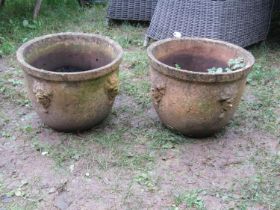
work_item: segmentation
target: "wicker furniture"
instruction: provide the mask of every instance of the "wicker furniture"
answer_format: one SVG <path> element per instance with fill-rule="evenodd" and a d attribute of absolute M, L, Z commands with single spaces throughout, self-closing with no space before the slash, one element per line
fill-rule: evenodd
<path fill-rule="evenodd" d="M 148 21 L 150 21 L 152 17 L 155 8 L 158 0 L 110 0 L 108 9 L 107 14 L 108 19 L 123 20 Z"/>
<path fill-rule="evenodd" d="M 223 1 L 205 0 L 190 0 L 186 1 L 182 0 L 160 0 L 157 5 L 149 28 L 147 33 L 147 37 L 157 40 L 172 37 L 175 31 L 182 33 L 183 36 L 196 37 L 205 37 L 215 39 L 219 39 L 243 46 L 247 46 L 266 39 L 270 23 L 273 4 L 273 0 L 227 0 Z"/>
<path fill-rule="evenodd" d="M 280 9 L 280 0 L 275 0 L 274 6 L 274 10 L 277 11 L 279 11 Z"/>

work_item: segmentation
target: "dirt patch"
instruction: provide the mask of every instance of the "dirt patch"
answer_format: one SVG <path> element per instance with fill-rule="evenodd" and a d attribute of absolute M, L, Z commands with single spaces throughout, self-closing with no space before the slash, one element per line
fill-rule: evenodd
<path fill-rule="evenodd" d="M 157 115 L 151 104 L 143 106 L 134 94 L 134 89 L 128 95 L 125 88 L 117 98 L 111 116 L 101 124 L 87 132 L 81 133 L 67 134 L 54 131 L 43 124 L 37 115 L 29 105 L 20 105 L 14 101 L 17 92 L 24 87 L 19 86 L 14 89 L 10 98 L 0 94 L 1 121 L 0 152 L 1 156 L 0 161 L 1 207 L 5 208 L 15 204 L 32 209 L 161 209 L 169 209 L 175 206 L 181 196 L 194 199 L 197 203 L 203 201 L 205 208 L 211 210 L 237 208 L 243 198 L 228 201 L 225 197 L 240 196 L 242 189 L 238 187 L 243 180 L 250 179 L 256 175 L 259 170 L 251 160 L 255 157 L 257 151 L 262 150 L 263 160 L 279 151 L 279 141 L 276 137 L 251 126 L 229 126 L 215 137 L 199 140 L 186 138 L 172 133 L 161 125 Z M 257 99 L 248 88 L 243 100 L 254 103 Z M 136 83 L 141 80 L 148 80 L 146 73 L 136 81 L 133 76 L 123 78 L 128 82 Z M 0 76 L 12 70 L 0 62 L 2 71 Z M 133 73 L 131 69 L 126 68 L 127 64 L 123 63 L 122 71 Z M 264 205 L 255 205 L 252 209 L 269 209 Z M 195 197 L 189 192 L 200 191 L 199 197 Z M 188 208 L 187 203 L 178 204 L 181 209 Z M 237 185 L 237 191 L 232 194 L 231 189 Z"/>
<path fill-rule="evenodd" d="M 202 141 L 197 140 L 196 142 L 184 145 L 177 151 L 170 151 L 165 154 L 161 158 L 157 163 L 156 169 L 156 174 L 160 174 L 161 185 L 165 192 L 168 192 L 172 194 L 186 191 L 199 189 L 209 191 L 213 191 L 219 189 L 230 189 L 234 183 L 244 179 L 255 175 L 255 171 L 254 164 L 250 163 L 250 159 L 255 152 L 260 148 L 264 148 L 269 151 L 277 151 L 277 147 L 278 143 L 276 138 L 266 137 L 262 134 L 252 133 L 244 135 L 235 134 L 232 130 L 225 133 L 222 139 L 209 139 Z M 227 205 L 220 199 L 214 196 L 211 200 L 209 194 L 205 202 L 207 209 L 220 209 L 221 206 L 226 209 L 232 207 Z"/>
<path fill-rule="evenodd" d="M 0 58 L 0 72 L 4 71 L 6 68 L 6 67 L 3 62 L 3 59 Z"/>
<path fill-rule="evenodd" d="M 92 143 L 91 155 L 74 160 L 70 159 L 63 167 L 57 167 L 51 157 L 42 150 L 37 150 L 33 147 L 28 135 L 16 135 L 16 139 L 1 138 L 1 157 L 0 161 L 1 173 L 5 180 L 5 187 L 10 190 L 17 189 L 24 179 L 28 184 L 21 189 L 27 193 L 26 198 L 36 200 L 38 209 L 75 209 L 79 208 L 88 209 L 163 209 L 171 207 L 174 203 L 174 196 L 187 191 L 201 189 L 210 192 L 217 190 L 230 189 L 234 183 L 254 175 L 255 169 L 250 159 L 257 149 L 262 148 L 269 152 L 277 152 L 278 139 L 266 134 L 254 131 L 247 133 L 237 133 L 232 129 L 228 129 L 223 135 L 217 138 L 210 138 L 203 140 L 196 140 L 178 145 L 174 149 L 149 151 L 146 143 L 139 142 L 130 148 L 131 158 L 148 150 L 155 159 L 153 165 L 144 169 L 132 169 L 116 166 L 114 150 Z M 43 126 L 33 111 L 22 107 L 12 109 L 22 112 L 10 112 L 10 123 L 6 124 L 5 130 L 16 130 L 14 123 L 17 119 L 21 119 L 17 127 L 33 122 L 32 127 L 38 131 L 38 136 L 43 143 L 60 144 L 67 139 L 70 145 L 79 140 L 69 140 L 72 135 L 55 132 Z M 209 193 L 203 196 L 204 202 L 207 209 L 221 209 L 235 207 L 235 203 L 225 203 L 223 199 Z M 128 101 L 127 105 L 133 106 L 134 102 L 127 96 L 120 96 L 116 104 L 116 110 L 120 109 L 123 102 Z M 133 118 L 130 112 L 125 115 L 117 115 L 112 123 L 122 123 Z M 136 116 L 129 125 L 130 129 L 142 127 L 137 120 Z M 11 110 L 12 106 L 8 101 L 2 103 L 2 108 Z M 11 201 L 18 203 L 23 202 L 21 197 L 14 196 Z M 126 135 L 126 142 L 142 136 Z M 97 160 L 96 157 L 100 158 L 104 157 L 103 161 L 107 161 L 108 168 L 99 167 L 103 164 L 101 159 Z M 81 135 L 81 141 L 91 133 Z M 19 113 L 25 113 L 21 118 Z M 147 179 L 143 174 L 147 174 Z M 140 176 L 144 176 L 143 181 Z"/>

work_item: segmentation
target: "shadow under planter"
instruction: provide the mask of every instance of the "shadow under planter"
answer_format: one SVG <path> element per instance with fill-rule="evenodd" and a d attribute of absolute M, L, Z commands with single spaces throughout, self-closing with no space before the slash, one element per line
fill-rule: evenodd
<path fill-rule="evenodd" d="M 101 122 L 110 112 L 114 102 L 115 97 L 118 93 L 119 80 L 118 75 L 119 66 L 121 62 L 123 52 L 121 47 L 113 41 L 102 36 L 82 33 L 60 33 L 43 36 L 32 40 L 22 45 L 17 52 L 17 58 L 23 69 L 29 96 L 36 111 L 44 123 L 56 130 L 69 132 L 70 131 L 86 130 Z"/>
<path fill-rule="evenodd" d="M 220 130 L 229 122 L 238 106 L 245 88 L 247 75 L 251 70 L 254 63 L 254 57 L 248 52 L 242 48 L 222 41 L 217 41 L 200 38 L 183 38 L 179 39 L 168 39 L 156 42 L 148 48 L 148 53 L 151 69 L 152 95 L 154 106 L 161 120 L 167 127 L 180 132 L 188 136 L 197 137 L 205 137 L 211 135 Z M 211 74 L 207 70 L 213 67 L 219 67 L 224 68 L 228 65 L 228 61 L 234 58 L 243 58 L 245 67 L 231 72 Z"/>

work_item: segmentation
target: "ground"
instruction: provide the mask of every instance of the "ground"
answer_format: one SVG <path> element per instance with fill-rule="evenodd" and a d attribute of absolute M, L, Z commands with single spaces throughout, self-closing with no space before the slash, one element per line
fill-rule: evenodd
<path fill-rule="evenodd" d="M 7 1 L 7 5 L 0 12 L 0 88 L 0 210 L 45 209 L 69 209 L 73 210 L 82 209 L 207 209 L 211 210 L 224 209 L 280 209 L 280 43 L 280 17 L 276 14 L 273 20 L 268 40 L 248 48 L 256 58 L 256 64 L 248 79 L 246 91 L 235 117 L 224 130 L 212 137 L 204 139 L 192 139 L 171 132 L 161 124 L 151 104 L 149 92 L 150 87 L 146 49 L 141 46 L 147 25 L 134 23 L 117 23 L 110 27 L 105 26 L 106 8 L 100 6 L 82 9 L 77 6 L 76 1 L 50 1 L 43 4 L 41 13 L 37 21 L 32 21 L 32 1 L 16 1 Z M 16 61 L 15 52 L 20 44 L 36 36 L 60 31 L 80 31 L 105 35 L 119 42 L 125 50 L 124 61 L 120 69 L 121 87 L 120 94 L 117 98 L 111 116 L 100 125 L 87 132 L 70 134 L 57 132 L 49 128 L 40 121 L 26 95 L 23 82 L 23 75 Z"/>

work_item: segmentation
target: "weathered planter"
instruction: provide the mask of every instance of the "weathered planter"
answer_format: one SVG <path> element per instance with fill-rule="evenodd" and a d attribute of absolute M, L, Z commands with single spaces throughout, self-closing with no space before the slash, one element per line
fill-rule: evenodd
<path fill-rule="evenodd" d="M 183 38 L 181 39 L 168 39 L 156 42 L 148 48 L 148 55 L 150 60 L 153 104 L 162 122 L 168 127 L 189 136 L 198 137 L 205 137 L 213 134 L 223 128 L 229 122 L 238 106 L 246 84 L 246 78 L 254 63 L 254 57 L 244 49 L 229 43 L 200 38 Z M 207 69 L 213 67 L 226 67 L 228 60 L 237 57 L 244 58 L 246 66 L 239 70 L 229 73 L 212 74 L 208 73 Z M 183 70 L 174 67 L 177 63 Z"/>
<path fill-rule="evenodd" d="M 50 127 L 60 131 L 73 131 L 89 129 L 107 117 L 111 110 L 115 97 L 118 92 L 118 72 L 123 52 L 121 47 L 116 43 L 109 39 L 98 35 L 79 33 L 62 33 L 49 35 L 36 38 L 22 45 L 17 52 L 17 58 L 23 69 L 29 96 L 35 109 L 42 120 L 46 124 Z"/>

